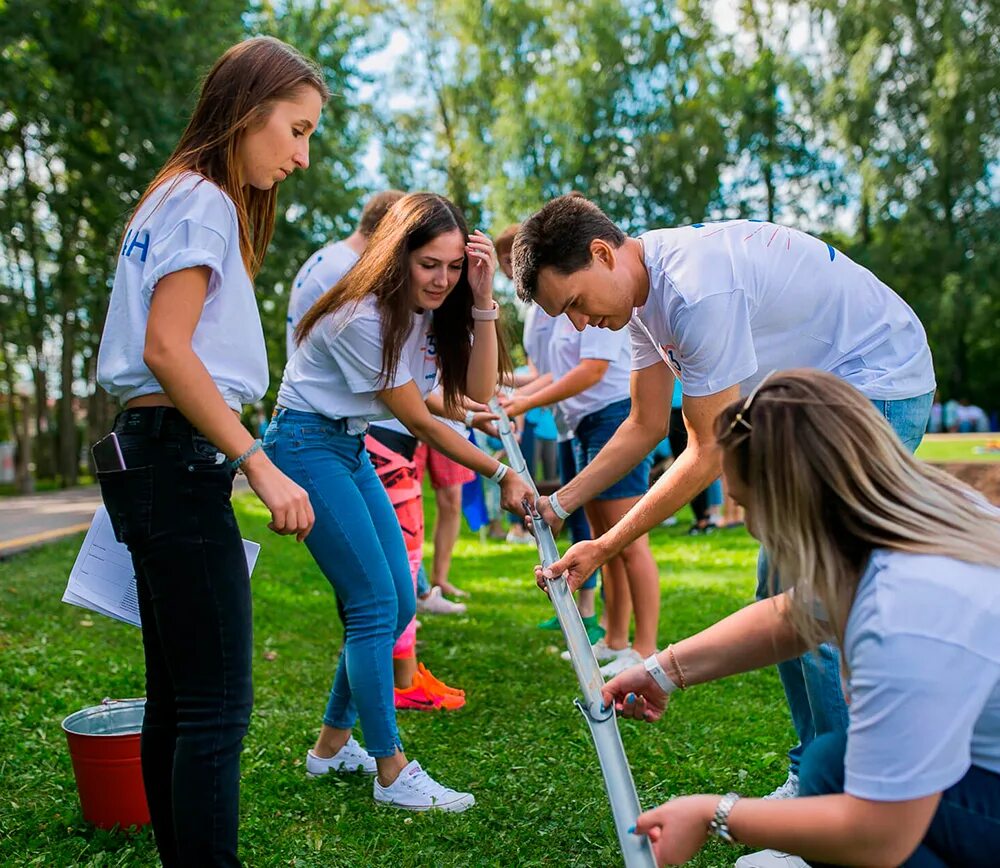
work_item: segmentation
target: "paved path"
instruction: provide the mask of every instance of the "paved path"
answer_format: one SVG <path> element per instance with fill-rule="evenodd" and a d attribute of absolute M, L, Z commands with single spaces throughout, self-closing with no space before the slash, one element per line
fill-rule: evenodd
<path fill-rule="evenodd" d="M 99 487 L 95 484 L 61 491 L 41 493 L 35 495 L 0 497 L 0 557 L 84 531 L 89 527 L 95 511 L 101 502 Z M 236 492 L 249 491 L 244 477 L 236 476 Z"/>

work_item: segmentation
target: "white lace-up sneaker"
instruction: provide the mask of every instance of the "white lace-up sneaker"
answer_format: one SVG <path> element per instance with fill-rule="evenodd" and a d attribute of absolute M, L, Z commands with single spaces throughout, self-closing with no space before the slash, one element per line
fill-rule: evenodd
<path fill-rule="evenodd" d="M 619 674 L 632 666 L 643 662 L 643 658 L 633 649 L 629 648 L 624 652 L 611 661 L 600 668 L 601 675 L 605 678 L 611 678 Z"/>
<path fill-rule="evenodd" d="M 316 756 L 311 749 L 307 752 L 306 767 L 306 772 L 309 777 L 319 777 L 332 771 L 344 773 L 361 772 L 373 775 L 377 772 L 376 760 L 351 736 L 347 742 L 333 757 L 323 758 Z"/>
<path fill-rule="evenodd" d="M 386 788 L 381 785 L 377 777 L 374 781 L 374 797 L 377 803 L 398 808 L 415 811 L 438 810 L 449 812 L 461 812 L 476 804 L 472 794 L 459 792 L 439 784 L 424 771 L 417 761 L 411 761 L 399 774 L 395 781 Z"/>
<path fill-rule="evenodd" d="M 425 598 L 417 597 L 417 611 L 422 613 L 441 614 L 459 614 L 467 612 L 466 604 L 453 602 L 444 597 L 440 587 L 434 586 Z"/>
<path fill-rule="evenodd" d="M 774 850 L 766 850 L 740 857 L 736 862 L 734 868 L 810 868 L 809 864 L 801 859 L 800 857 Z"/>
<path fill-rule="evenodd" d="M 602 638 L 591 646 L 593 652 L 598 663 L 605 663 L 613 660 L 631 650 L 631 646 L 629 645 L 622 649 L 612 649 L 607 646 Z M 568 661 L 571 659 L 568 649 L 560 654 L 561 659 Z"/>
<path fill-rule="evenodd" d="M 771 793 L 763 797 L 765 800 L 780 800 L 794 798 L 798 796 L 799 792 L 799 779 L 797 774 L 790 772 L 785 782 Z"/>

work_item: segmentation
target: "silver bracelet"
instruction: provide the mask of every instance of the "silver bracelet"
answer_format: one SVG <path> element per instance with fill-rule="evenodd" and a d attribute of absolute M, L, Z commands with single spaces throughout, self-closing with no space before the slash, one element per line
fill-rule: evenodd
<path fill-rule="evenodd" d="M 557 497 L 557 493 L 555 492 L 549 496 L 549 505 L 550 507 L 560 520 L 564 521 L 569 518 L 570 513 L 563 508 Z"/>
<path fill-rule="evenodd" d="M 728 822 L 730 813 L 735 804 L 741 798 L 736 792 L 730 792 L 722 797 L 711 820 L 708 825 L 708 830 L 710 834 L 731 845 L 735 845 L 738 843 L 733 836 L 729 828 Z"/>
<path fill-rule="evenodd" d="M 471 314 L 474 321 L 491 321 L 499 319 L 499 307 L 495 299 L 492 303 L 492 308 L 485 310 L 479 308 L 474 305 L 471 309 Z"/>
<path fill-rule="evenodd" d="M 496 471 L 489 477 L 490 481 L 497 483 L 502 482 L 508 471 L 508 467 L 505 463 L 500 462 Z"/>

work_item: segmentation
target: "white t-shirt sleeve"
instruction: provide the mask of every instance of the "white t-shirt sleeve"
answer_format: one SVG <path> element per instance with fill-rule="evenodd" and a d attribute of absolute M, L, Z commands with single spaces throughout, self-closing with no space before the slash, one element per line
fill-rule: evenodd
<path fill-rule="evenodd" d="M 641 370 L 657 363 L 662 363 L 662 358 L 648 335 L 634 321 L 630 321 L 627 327 L 631 344 L 631 367 L 633 371 Z"/>
<path fill-rule="evenodd" d="M 887 636 L 876 630 L 867 630 L 851 644 L 849 656 L 851 660 L 850 720 L 845 767 L 845 792 L 856 797 L 880 801 L 900 801 L 919 798 L 940 792 L 959 781 L 970 767 L 973 730 L 996 680 L 983 677 L 983 670 L 992 664 L 962 646 L 919 635 L 892 633 Z"/>
<path fill-rule="evenodd" d="M 126 246 L 144 241 L 150 245 L 148 255 L 144 263 L 141 290 L 144 301 L 148 304 L 156 284 L 166 275 L 192 267 L 207 266 L 211 271 L 206 301 L 210 300 L 222 285 L 223 265 L 227 252 L 227 240 L 233 233 L 234 218 L 224 194 L 209 182 L 200 182 L 190 192 L 178 191 L 177 196 L 171 195 L 162 207 L 170 216 L 161 222 L 159 213 L 153 212 L 146 227 L 137 227 L 132 240 L 126 239 Z M 147 230 L 149 235 L 142 237 Z"/>
<path fill-rule="evenodd" d="M 741 289 L 707 296 L 691 305 L 678 301 L 668 312 L 670 331 L 676 338 L 676 346 L 672 348 L 679 368 L 679 373 L 685 396 L 698 397 L 714 394 L 743 381 L 757 371 L 758 363 L 754 347 L 746 298 Z M 650 352 L 656 354 L 656 349 L 650 346 Z M 633 354 L 633 370 L 637 368 Z"/>
<path fill-rule="evenodd" d="M 381 321 L 377 314 L 372 312 L 362 312 L 350 319 L 346 326 L 338 330 L 332 321 L 333 317 L 326 317 L 320 325 L 324 328 L 323 337 L 328 352 L 336 362 L 351 392 L 357 394 L 369 393 L 400 386 L 414 379 L 405 358 L 402 354 L 392 383 L 385 383 L 382 370 L 382 356 Z"/>
<path fill-rule="evenodd" d="M 587 359 L 613 361 L 620 357 L 626 337 L 621 331 L 614 331 L 609 329 L 593 328 L 588 327 L 583 330 L 580 342 L 580 361 Z"/>

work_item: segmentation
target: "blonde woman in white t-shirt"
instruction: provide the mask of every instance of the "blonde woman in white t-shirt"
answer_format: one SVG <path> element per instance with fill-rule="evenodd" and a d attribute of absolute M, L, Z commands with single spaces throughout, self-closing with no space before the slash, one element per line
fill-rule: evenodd
<path fill-rule="evenodd" d="M 368 422 L 397 417 L 415 437 L 471 469 L 500 483 L 505 507 L 524 512 L 520 502 L 532 493 L 520 478 L 431 414 L 459 417 L 462 396 L 484 403 L 493 396 L 500 374 L 510 369 L 509 358 L 498 328 L 499 309 L 493 299 L 494 247 L 480 231 L 469 235 L 462 214 L 448 199 L 418 192 L 398 201 L 379 224 L 355 267 L 312 306 L 296 330 L 297 347 L 284 372 L 276 413 L 265 436 L 265 447 L 277 465 L 306 489 L 316 510 L 316 525 L 306 544 L 336 592 L 345 627 L 344 643 L 318 738 L 305 763 L 308 774 L 362 770 L 376 775 L 373 797 L 380 803 L 411 810 L 463 811 L 474 803 L 473 795 L 441 786 L 404 753 L 397 727 L 393 689 L 393 645 L 415 614 L 415 596 L 403 535 L 393 507 L 364 446 Z M 363 749 L 351 734 L 359 717 L 365 740 Z M 440 382 L 441 396 L 432 394 Z"/>
<path fill-rule="evenodd" d="M 260 400 L 268 385 L 265 345 L 252 284 L 272 234 L 278 183 L 308 164 L 308 143 L 328 94 L 321 72 L 292 48 L 273 38 L 247 39 L 225 53 L 208 73 L 193 115 L 173 154 L 142 195 L 122 241 L 98 362 L 98 382 L 125 405 L 114 426 L 120 457 L 98 467 L 103 498 L 118 538 L 129 546 L 135 568 L 146 666 L 146 703 L 141 745 L 143 775 L 158 852 L 164 866 L 237 866 L 238 860 L 239 758 L 251 711 L 252 622 L 249 578 L 241 537 L 230 503 L 233 475 L 240 468 L 272 514 L 272 530 L 304 539 L 314 522 L 306 492 L 275 467 L 239 420 L 242 405 Z"/>

